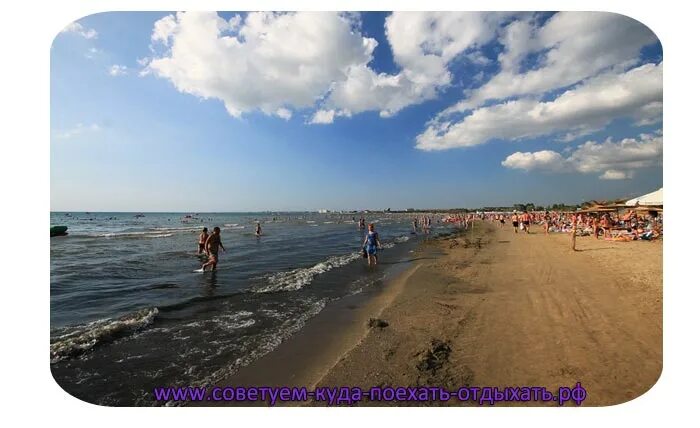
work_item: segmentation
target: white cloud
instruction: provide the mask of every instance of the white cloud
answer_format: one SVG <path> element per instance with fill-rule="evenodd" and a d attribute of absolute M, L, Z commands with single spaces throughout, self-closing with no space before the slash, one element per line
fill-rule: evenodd
<path fill-rule="evenodd" d="M 568 140 L 599 130 L 618 117 L 630 117 L 640 121 L 660 121 L 660 107 L 662 100 L 662 64 L 649 63 L 622 73 L 609 72 L 593 78 L 565 92 L 551 101 L 539 101 L 534 98 L 523 98 L 479 108 L 474 110 L 458 122 L 436 119 L 428 123 L 426 130 L 416 138 L 418 148 L 424 150 L 441 150 L 458 147 L 468 147 L 486 143 L 492 139 L 516 140 L 559 133 L 567 133 L 561 138 Z"/>
<path fill-rule="evenodd" d="M 52 133 L 54 138 L 61 140 L 65 140 L 70 139 L 77 136 L 88 133 L 97 132 L 101 130 L 100 126 L 96 124 L 85 125 L 80 123 L 75 126 L 71 128 L 67 129 L 59 130 L 54 130 Z"/>
<path fill-rule="evenodd" d="M 455 57 L 466 50 L 475 49 L 494 38 L 501 22 L 508 15 L 503 13 L 491 13 L 469 12 L 460 13 L 450 12 L 396 12 L 387 18 L 385 26 L 387 37 L 391 46 L 395 61 L 402 66 L 409 79 L 420 85 L 436 86 L 450 83 L 451 75 L 447 66 Z M 479 54 L 475 51 L 471 51 L 471 58 Z"/>
<path fill-rule="evenodd" d="M 621 70 L 637 63 L 641 48 L 658 41 L 652 31 L 639 22 L 625 16 L 606 12 L 558 12 L 539 28 L 535 19 L 513 21 L 503 32 L 499 40 L 504 47 L 504 51 L 499 55 L 501 70 L 492 79 L 469 95 L 467 99 L 447 110 L 445 114 L 463 111 L 477 107 L 490 98 L 495 100 L 525 95 L 538 94 L 572 85 L 610 69 Z M 523 72 L 519 69 L 526 59 L 537 64 Z"/>
<path fill-rule="evenodd" d="M 528 171 L 537 169 L 544 170 L 558 170 L 563 166 L 564 160 L 562 156 L 556 152 L 548 150 L 536 152 L 516 152 L 508 156 L 502 163 L 503 166 L 513 169 L 520 169 Z"/>
<path fill-rule="evenodd" d="M 125 75 L 129 72 L 126 70 L 128 70 L 126 66 L 122 65 L 116 65 L 116 64 L 109 67 L 108 72 L 110 76 L 116 76 Z"/>
<path fill-rule="evenodd" d="M 314 111 L 307 123 L 324 124 L 365 111 L 378 111 L 381 117 L 390 117 L 405 108 L 437 97 L 456 80 L 449 68 L 466 60 L 475 66 L 474 76 L 461 76 L 483 85 L 466 93 L 466 98 L 437 116 L 417 139 L 417 148 L 431 150 L 478 145 L 495 138 L 517 139 L 554 134 L 562 141 L 570 141 L 606 126 L 614 117 L 628 116 L 645 125 L 661 121 L 661 66 L 650 64 L 625 72 L 639 62 L 640 48 L 657 40 L 651 31 L 635 20 L 616 14 L 592 12 L 555 14 L 542 25 L 541 16 L 527 13 L 427 12 L 395 12 L 385 20 L 385 31 L 398 71 L 393 74 L 376 71 L 370 66 L 378 41 L 361 35 L 360 14 L 323 12 L 274 13 L 251 13 L 226 20 L 214 13 L 190 12 L 166 16 L 154 24 L 152 35 L 152 57 L 140 60 L 142 76 L 150 74 L 169 80 L 179 91 L 206 99 L 219 99 L 233 117 L 255 110 L 289 120 L 297 109 Z M 482 67 L 490 61 L 482 47 L 497 39 L 504 49 L 498 56 L 500 71 L 486 80 Z M 553 100 L 542 101 L 552 90 L 570 89 Z M 483 103 L 494 99 L 496 104 Z"/>
<path fill-rule="evenodd" d="M 274 115 L 278 108 L 293 109 L 315 108 L 320 111 L 318 119 L 308 123 L 327 123 L 332 120 L 328 111 L 342 112 L 346 116 L 365 111 L 379 111 L 382 117 L 392 116 L 405 107 L 436 97 L 440 88 L 451 83 L 452 77 L 447 65 L 460 53 L 467 51 L 469 60 L 483 64 L 485 58 L 478 51 L 479 45 L 495 38 L 500 21 L 507 15 L 501 13 L 405 12 L 395 13 L 386 19 L 385 31 L 400 70 L 397 74 L 378 73 L 369 66 L 377 41 L 360 34 L 359 15 L 309 12 L 293 13 L 250 13 L 243 19 L 237 15 L 227 21 L 213 13 L 180 13 L 165 17 L 155 23 L 151 37 L 154 55 L 140 75 L 151 73 L 170 80 L 179 91 L 202 97 L 222 100 L 230 114 L 237 117 L 246 112 L 257 110 Z M 165 52 L 157 53 L 160 45 L 165 46 Z"/>
<path fill-rule="evenodd" d="M 479 46 L 495 38 L 501 21 L 509 15 L 504 13 L 454 12 L 395 12 L 386 19 L 385 30 L 396 63 L 401 67 L 401 71 L 394 75 L 374 72 L 366 63 L 350 68 L 346 79 L 335 84 L 324 106 L 346 110 L 352 114 L 364 111 L 380 111 L 380 117 L 390 117 L 404 108 L 436 97 L 440 89 L 452 83 L 453 76 L 448 69 L 450 62 L 463 52 L 468 52 L 467 59 L 482 66 L 487 60 L 478 50 Z"/>
<path fill-rule="evenodd" d="M 146 67 L 157 76 L 167 78 L 182 92 L 202 97 L 222 100 L 228 112 L 237 117 L 245 112 L 260 110 L 267 114 L 273 114 L 280 109 L 303 108 L 313 107 L 327 92 L 334 82 L 343 81 L 351 68 L 368 64 L 377 41 L 361 36 L 352 15 L 329 13 L 301 12 L 297 13 L 249 13 L 243 22 L 238 16 L 227 21 L 213 13 L 180 13 L 163 18 L 154 25 L 152 40 L 165 45 L 166 53 L 152 59 Z"/>
<path fill-rule="evenodd" d="M 615 142 L 609 139 L 601 143 L 590 141 L 579 146 L 569 158 L 569 162 L 573 164 L 577 171 L 585 173 L 609 170 L 629 170 L 648 167 L 661 163 L 663 150 L 663 138 L 660 132 L 653 134 L 643 134 L 638 138 L 628 138 Z"/>
<path fill-rule="evenodd" d="M 529 171 L 536 170 L 561 172 L 602 173 L 599 178 L 605 180 L 615 180 L 632 178 L 635 169 L 651 167 L 657 165 L 661 165 L 663 152 L 663 138 L 660 130 L 653 134 L 642 134 L 637 138 L 627 138 L 617 142 L 610 139 L 600 143 L 591 141 L 581 144 L 566 159 L 557 152 L 547 150 L 536 152 L 517 152 L 509 155 L 501 164 L 508 168 Z"/>
<path fill-rule="evenodd" d="M 602 180 L 619 180 L 631 178 L 631 176 L 627 173 L 623 171 L 615 170 L 608 170 L 603 174 L 598 177 Z"/>
<path fill-rule="evenodd" d="M 89 28 L 84 28 L 81 24 L 77 22 L 73 22 L 65 27 L 62 31 L 62 33 L 73 33 L 87 39 L 93 39 L 97 38 L 98 34 L 96 30 Z"/>
<path fill-rule="evenodd" d="M 285 120 L 289 120 L 292 116 L 292 112 L 288 109 L 284 108 L 280 108 L 276 110 L 275 114 L 279 117 Z"/>
<path fill-rule="evenodd" d="M 315 112 L 315 113 L 309 123 L 316 124 L 328 124 L 333 123 L 335 115 L 335 110 L 319 110 Z"/>

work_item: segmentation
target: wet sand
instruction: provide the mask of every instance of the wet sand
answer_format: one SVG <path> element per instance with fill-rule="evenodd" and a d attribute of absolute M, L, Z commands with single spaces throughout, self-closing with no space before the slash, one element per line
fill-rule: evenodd
<path fill-rule="evenodd" d="M 366 294 L 343 299 L 326 308 L 300 332 L 271 353 L 220 384 L 233 386 L 276 385 L 316 387 L 321 386 L 357 386 L 367 390 L 375 386 L 440 386 L 453 390 L 463 386 L 544 386 L 551 391 L 580 382 L 588 390 L 584 406 L 614 405 L 636 398 L 652 387 L 662 371 L 662 242 L 611 242 L 579 236 L 576 253 L 570 250 L 570 236 L 563 234 L 544 235 L 539 227 L 531 235 L 514 234 L 511 227 L 499 228 L 496 223 L 480 222 L 475 231 L 422 243 L 402 271 L 387 283 Z M 427 362 L 430 348 L 449 346 L 449 351 Z M 389 326 L 369 328 L 369 317 L 382 318 Z M 452 401 L 445 403 L 407 403 L 413 405 L 472 405 Z M 363 401 L 358 405 L 401 405 L 406 403 L 378 403 Z M 532 403 L 500 403 L 504 405 L 544 405 Z"/>
<path fill-rule="evenodd" d="M 376 386 L 404 386 L 431 385 L 454 389 L 463 386 L 545 386 L 551 391 L 580 382 L 587 390 L 586 406 L 619 404 L 638 397 L 652 387 L 660 375 L 662 367 L 662 242 L 610 242 L 587 237 L 578 237 L 576 253 L 570 250 L 569 236 L 564 234 L 545 235 L 539 228 L 529 235 L 513 233 L 512 229 L 485 222 L 480 224 L 474 236 L 466 235 L 425 245 L 423 251 L 440 250 L 444 255 L 432 260 L 424 260 L 395 286 L 401 291 L 379 315 L 389 323 L 387 328 L 370 330 L 317 384 L 324 386 L 356 385 L 366 389 Z M 448 343 L 450 354 L 434 368 L 426 369 L 424 362 L 427 350 L 437 343 Z M 481 236 L 481 249 L 473 244 Z M 362 405 L 377 405 L 363 401 Z"/>

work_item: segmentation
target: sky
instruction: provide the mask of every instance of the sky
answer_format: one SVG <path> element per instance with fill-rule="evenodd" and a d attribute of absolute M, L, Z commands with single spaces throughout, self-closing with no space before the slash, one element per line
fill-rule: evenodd
<path fill-rule="evenodd" d="M 111 12 L 87 16 L 67 25 L 51 45 L 51 211 L 141 211 L 224 212 L 483 207 L 532 202 L 541 205 L 639 196 L 662 187 L 662 46 L 652 31 L 641 23 L 621 15 L 595 12 L 524 13 L 429 12 L 361 13 Z"/>

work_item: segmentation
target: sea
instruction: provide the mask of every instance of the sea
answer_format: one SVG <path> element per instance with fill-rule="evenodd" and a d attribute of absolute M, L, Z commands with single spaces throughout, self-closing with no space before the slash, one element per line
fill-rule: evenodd
<path fill-rule="evenodd" d="M 377 213 L 359 214 L 274 212 L 254 213 L 124 213 L 51 212 L 51 225 L 67 225 L 69 234 L 50 238 L 50 365 L 55 380 L 67 393 L 90 403 L 112 406 L 154 406 L 152 391 L 157 386 L 199 386 L 215 384 L 279 346 L 325 308 L 328 303 L 379 286 L 391 271 L 386 267 L 409 260 L 417 244 L 429 236 L 423 233 L 413 233 L 411 213 Z M 204 226 L 210 230 L 219 225 L 225 252 L 219 252 L 219 263 L 216 272 L 196 273 L 202 262 L 197 253 L 198 236 Z M 378 268 L 369 269 L 360 252 L 365 233 L 356 223 L 362 217 L 376 225 L 383 247 Z M 433 218 L 432 235 L 451 230 Z M 256 222 L 261 224 L 262 237 L 254 234 Z"/>

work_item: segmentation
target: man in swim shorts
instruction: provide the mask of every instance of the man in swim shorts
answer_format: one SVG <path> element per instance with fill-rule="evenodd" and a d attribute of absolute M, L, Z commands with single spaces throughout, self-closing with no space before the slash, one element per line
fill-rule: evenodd
<path fill-rule="evenodd" d="M 529 234 L 529 229 L 531 216 L 530 215 L 526 210 L 522 215 L 521 218 L 525 232 L 525 233 Z"/>
<path fill-rule="evenodd" d="M 212 266 L 212 271 L 216 270 L 216 266 L 218 262 L 218 254 L 219 246 L 224 252 L 226 251 L 221 241 L 220 233 L 220 229 L 217 225 L 207 240 L 205 246 L 209 260 L 203 264 L 201 269 L 205 271 L 207 266 Z"/>
<path fill-rule="evenodd" d="M 518 232 L 519 220 L 518 214 L 514 211 L 512 215 L 511 214 L 511 219 L 514 230 L 514 231 L 517 235 Z"/>

